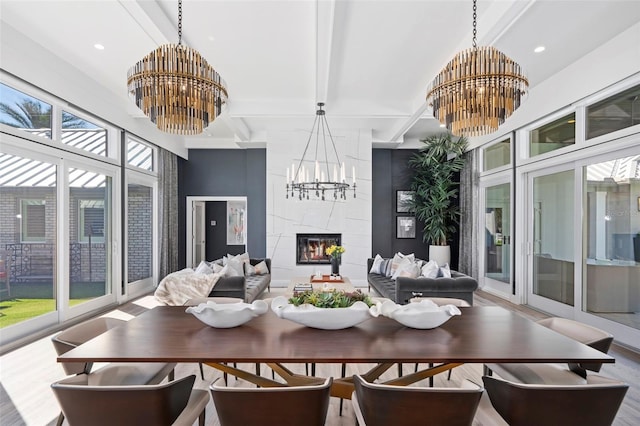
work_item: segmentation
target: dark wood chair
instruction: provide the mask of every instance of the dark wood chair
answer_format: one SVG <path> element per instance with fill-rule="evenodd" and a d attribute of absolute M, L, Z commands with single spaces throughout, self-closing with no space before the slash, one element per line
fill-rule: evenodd
<path fill-rule="evenodd" d="M 515 382 L 534 384 L 565 385 L 586 384 L 587 370 L 597 372 L 601 369 L 602 363 L 560 364 L 505 363 L 499 364 L 485 364 L 485 374 L 490 375 L 494 372 L 504 379 Z M 557 317 L 552 317 L 538 321 L 539 324 L 602 352 L 607 353 L 613 340 L 613 336 L 609 333 L 600 329 L 574 320 Z"/>
<path fill-rule="evenodd" d="M 114 425 L 125 426 L 154 425 L 158 426 L 179 425 L 191 425 L 198 419 L 200 426 L 205 425 L 205 409 L 210 397 L 206 390 L 193 389 L 195 375 L 157 385 L 127 386 L 92 386 L 87 383 L 88 375 L 77 375 L 50 385 L 70 426 L 110 426 Z"/>
<path fill-rule="evenodd" d="M 624 383 L 594 374 L 588 376 L 588 384 L 567 386 L 549 385 L 534 385 L 510 382 L 494 377 L 484 376 L 483 380 L 487 395 L 483 400 L 477 414 L 479 424 L 486 425 L 535 426 L 541 425 L 550 426 L 608 426 L 612 424 L 629 386 Z M 491 404 L 485 404 L 485 399 L 489 399 Z M 497 421 L 490 420 L 497 417 Z"/>
<path fill-rule="evenodd" d="M 273 425 L 284 426 L 321 426 L 325 424 L 329 403 L 332 378 L 328 378 L 319 385 L 284 387 L 252 388 L 239 388 L 229 387 L 219 384 L 222 379 L 218 379 L 209 387 L 221 426 L 269 426 Z"/>
<path fill-rule="evenodd" d="M 464 381 L 464 387 L 456 388 L 412 387 L 394 386 L 370 383 L 358 375 L 353 375 L 355 390 L 352 396 L 352 402 L 359 426 L 411 426 L 425 424 L 437 426 L 466 426 L 472 424 L 476 410 L 483 392 L 482 388 L 468 381 Z"/>

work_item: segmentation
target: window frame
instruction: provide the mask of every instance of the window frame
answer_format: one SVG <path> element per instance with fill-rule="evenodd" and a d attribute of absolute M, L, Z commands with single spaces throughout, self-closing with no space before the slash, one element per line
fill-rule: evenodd
<path fill-rule="evenodd" d="M 46 200 L 42 199 L 24 198 L 20 198 L 20 222 L 21 220 L 20 229 L 20 242 L 29 244 L 30 243 L 46 243 Z M 45 234 L 43 235 L 41 239 L 37 238 L 28 237 L 25 232 L 28 225 L 28 215 L 26 207 L 28 205 L 39 205 L 44 207 L 44 213 L 43 217 Z"/>

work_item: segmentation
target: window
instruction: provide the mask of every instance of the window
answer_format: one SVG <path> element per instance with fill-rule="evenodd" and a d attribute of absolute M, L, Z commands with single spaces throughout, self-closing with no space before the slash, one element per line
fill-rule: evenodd
<path fill-rule="evenodd" d="M 52 106 L 38 99 L 0 83 L 0 123 L 16 128 L 24 130 L 34 135 L 50 139 L 52 138 Z"/>
<path fill-rule="evenodd" d="M 22 225 L 21 226 L 21 242 L 43 242 L 46 238 L 46 217 L 45 200 L 27 200 L 23 199 L 21 202 L 21 210 L 20 217 Z"/>
<path fill-rule="evenodd" d="M 97 242 L 104 243 L 104 228 L 105 224 L 104 219 L 104 200 L 79 200 L 79 231 L 78 233 L 80 242 L 86 242 L 95 243 Z"/>
<path fill-rule="evenodd" d="M 640 85 L 617 94 L 597 103 L 587 107 L 586 112 L 586 138 L 589 139 L 639 124 L 640 124 Z"/>
<path fill-rule="evenodd" d="M 145 144 L 132 139 L 128 139 L 127 146 L 127 161 L 128 165 L 148 171 L 154 171 L 154 148 Z"/>
<path fill-rule="evenodd" d="M 483 154 L 483 170 L 486 171 L 510 164 L 511 150 L 510 137 L 504 140 L 485 148 Z"/>
<path fill-rule="evenodd" d="M 575 144 L 575 112 L 535 129 L 530 132 L 530 147 L 529 156 L 532 157 L 569 146 Z"/>
<path fill-rule="evenodd" d="M 63 144 L 87 151 L 100 156 L 107 156 L 107 130 L 93 123 L 63 110 L 62 115 L 62 127 L 61 140 Z"/>

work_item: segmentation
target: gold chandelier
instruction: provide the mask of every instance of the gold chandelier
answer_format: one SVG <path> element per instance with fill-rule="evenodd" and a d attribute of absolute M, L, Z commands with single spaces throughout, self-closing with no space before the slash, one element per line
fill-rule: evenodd
<path fill-rule="evenodd" d="M 427 102 L 432 106 L 434 116 L 454 135 L 467 137 L 478 136 L 493 132 L 519 107 L 528 89 L 528 81 L 519 65 L 503 53 L 491 46 L 476 47 L 476 25 L 477 11 L 476 0 L 473 0 L 473 47 L 458 53 L 442 70 L 432 82 L 427 94 Z"/>
<path fill-rule="evenodd" d="M 152 51 L 128 71 L 127 83 L 129 92 L 136 104 L 162 132 L 186 135 L 196 135 L 202 133 L 204 129 L 219 116 L 228 96 L 224 82 L 219 75 L 196 50 L 181 44 L 182 30 L 182 0 L 178 0 L 178 44 L 165 44 Z"/>

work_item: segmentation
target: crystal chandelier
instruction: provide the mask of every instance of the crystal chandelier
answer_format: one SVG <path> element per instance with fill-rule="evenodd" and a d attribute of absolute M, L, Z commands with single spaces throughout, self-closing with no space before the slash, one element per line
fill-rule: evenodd
<path fill-rule="evenodd" d="M 493 132 L 519 107 L 528 89 L 528 81 L 519 65 L 503 53 L 491 46 L 478 47 L 476 41 L 476 25 L 477 11 L 476 0 L 473 0 L 473 47 L 458 53 L 442 70 L 432 82 L 427 94 L 427 101 L 433 108 L 434 116 L 454 135 L 470 137 L 482 135 Z"/>
<path fill-rule="evenodd" d="M 325 200 L 325 196 L 333 196 L 334 200 L 346 200 L 346 194 L 348 190 L 353 190 L 353 196 L 356 197 L 356 185 L 355 166 L 352 167 L 352 184 L 346 183 L 346 171 L 344 162 L 340 162 L 334 142 L 326 120 L 325 112 L 322 108 L 325 103 L 317 103 L 318 108 L 314 122 L 301 159 L 297 167 L 293 165 L 286 170 L 286 197 L 310 200 L 310 194 L 314 194 L 316 199 Z M 307 154 L 311 155 L 311 149 L 314 153 L 313 167 L 306 167 L 305 162 L 311 162 L 311 159 L 306 160 Z M 328 151 L 327 136 L 335 158 L 335 162 L 330 162 L 328 157 L 332 154 Z M 309 175 L 313 171 L 313 176 Z"/>
<path fill-rule="evenodd" d="M 221 113 L 222 105 L 226 103 L 227 93 L 224 82 L 219 75 L 196 50 L 181 44 L 182 30 L 182 0 L 178 0 L 178 44 L 165 44 L 152 51 L 128 71 L 127 85 L 129 93 L 137 105 L 162 132 L 186 135 L 198 135 Z"/>

